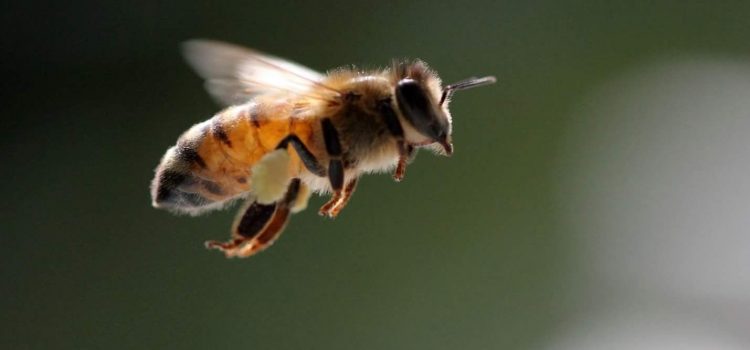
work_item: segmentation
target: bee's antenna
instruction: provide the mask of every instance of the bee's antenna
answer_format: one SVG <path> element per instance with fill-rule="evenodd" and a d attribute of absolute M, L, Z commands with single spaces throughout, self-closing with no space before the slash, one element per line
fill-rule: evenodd
<path fill-rule="evenodd" d="M 495 83 L 497 79 L 493 76 L 487 76 L 480 78 L 473 77 L 451 84 L 447 85 L 443 88 L 443 92 L 439 104 L 441 105 L 448 99 L 449 99 L 454 92 L 459 90 L 463 90 L 476 87 Z"/>

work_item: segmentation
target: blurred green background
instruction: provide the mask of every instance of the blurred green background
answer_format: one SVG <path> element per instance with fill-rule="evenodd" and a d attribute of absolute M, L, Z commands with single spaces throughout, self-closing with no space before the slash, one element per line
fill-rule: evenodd
<path fill-rule="evenodd" d="M 3 84 L 2 193 L 0 267 L 2 282 L 0 348 L 153 348 L 374 349 L 401 348 L 533 349 L 563 324 L 571 308 L 570 283 L 564 276 L 572 253 L 558 219 L 556 149 L 562 129 L 574 121 L 568 113 L 592 87 L 648 57 L 683 52 L 750 55 L 750 2 L 632 2 L 618 5 L 595 1 L 488 1 L 465 3 L 367 1 L 298 3 L 279 1 L 174 2 L 11 2 L 1 7 Z M 203 248 L 203 240 L 227 238 L 235 209 L 195 218 L 174 216 L 150 207 L 148 186 L 159 158 L 183 130 L 219 111 L 179 54 L 179 42 L 196 37 L 213 38 L 253 47 L 323 70 L 343 65 L 383 66 L 393 57 L 423 58 L 448 82 L 474 75 L 496 74 L 498 85 L 457 94 L 453 102 L 455 155 L 449 159 L 421 153 L 400 184 L 383 175 L 364 177 L 352 202 L 337 220 L 324 219 L 311 210 L 298 214 L 273 248 L 247 260 L 228 260 Z M 315 198 L 310 208 L 317 208 L 325 199 Z"/>

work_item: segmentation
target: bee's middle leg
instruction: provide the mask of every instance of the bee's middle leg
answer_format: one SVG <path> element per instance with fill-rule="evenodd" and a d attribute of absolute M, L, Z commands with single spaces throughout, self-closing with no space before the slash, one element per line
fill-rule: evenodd
<path fill-rule="evenodd" d="M 344 166 L 342 156 L 343 153 L 338 133 L 333 124 L 329 118 L 324 118 L 321 123 L 326 150 L 330 158 L 327 170 L 309 150 L 296 135 L 291 134 L 286 137 L 278 144 L 277 149 L 285 149 L 290 143 L 297 152 L 306 168 L 313 174 L 323 177 L 328 177 L 333 193 L 332 198 L 320 209 L 319 214 L 331 217 L 335 217 L 347 203 L 353 192 L 356 186 L 356 179 L 349 181 L 345 190 L 344 187 L 345 182 L 344 171 Z"/>
<path fill-rule="evenodd" d="M 321 123 L 326 150 L 329 156 L 328 176 L 333 195 L 329 201 L 321 207 L 318 214 L 334 218 L 343 207 L 342 204 L 339 209 L 334 212 L 331 211 L 345 196 L 343 189 L 345 181 L 344 170 L 344 165 L 342 157 L 342 149 L 338 133 L 333 124 L 329 118 L 324 118 Z M 356 181 L 351 182 L 356 185 Z"/>
<path fill-rule="evenodd" d="M 357 186 L 358 178 L 354 178 L 347 184 L 343 191 L 334 194 L 330 201 L 329 201 L 319 210 L 319 214 L 333 218 L 335 218 L 339 213 L 347 204 Z"/>

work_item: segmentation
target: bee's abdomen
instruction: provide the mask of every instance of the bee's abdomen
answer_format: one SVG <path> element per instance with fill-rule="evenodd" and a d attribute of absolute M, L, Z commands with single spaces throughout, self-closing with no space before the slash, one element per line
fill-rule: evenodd
<path fill-rule="evenodd" d="M 288 118 L 279 118 L 278 113 L 255 103 L 250 103 L 246 105 L 233 107 L 222 112 L 205 122 L 195 125 L 182 135 L 175 146 L 168 150 L 157 169 L 152 185 L 152 198 L 154 206 L 193 214 L 212 209 L 251 190 L 250 176 L 251 167 L 264 155 L 275 148 L 279 141 L 294 131 L 303 139 L 308 139 L 310 134 L 309 125 L 294 123 Z M 298 159 L 293 156 L 293 162 L 298 163 Z"/>
<path fill-rule="evenodd" d="M 193 167 L 206 168 L 205 161 L 193 150 L 178 144 L 167 151 L 158 168 L 151 187 L 152 202 L 155 207 L 168 209 L 181 212 L 196 213 L 224 201 L 226 194 L 225 189 L 217 182 L 200 176 L 200 171 Z"/>

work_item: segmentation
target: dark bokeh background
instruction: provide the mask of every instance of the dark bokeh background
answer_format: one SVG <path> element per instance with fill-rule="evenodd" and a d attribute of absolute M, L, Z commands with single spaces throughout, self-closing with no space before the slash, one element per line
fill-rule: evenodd
<path fill-rule="evenodd" d="M 565 229 L 557 224 L 555 150 L 570 109 L 589 88 L 648 56 L 686 52 L 750 55 L 750 2 L 641 2 L 618 6 L 591 1 L 488 1 L 464 3 L 368 1 L 296 3 L 281 1 L 174 2 L 83 2 L 18 2 L 2 5 L 2 107 L 1 169 L 4 200 L 1 211 L 0 270 L 2 280 L 0 348 L 200 348 L 233 346 L 276 349 L 337 348 L 529 349 L 545 342 L 562 325 L 571 305 L 562 273 L 569 258 Z M 498 85 L 458 94 L 453 102 L 455 154 L 450 160 L 421 153 L 402 184 L 393 183 L 389 176 L 366 176 L 350 206 L 334 221 L 321 218 L 312 209 L 297 215 L 275 247 L 249 260 L 228 260 L 202 247 L 204 239 L 226 239 L 234 210 L 194 218 L 174 216 L 151 208 L 147 187 L 159 158 L 183 130 L 218 111 L 178 53 L 179 42 L 196 37 L 214 38 L 250 46 L 323 70 L 352 63 L 376 68 L 395 57 L 422 57 L 448 81 L 486 73 L 498 76 Z M 317 197 L 311 207 L 324 203 Z"/>

